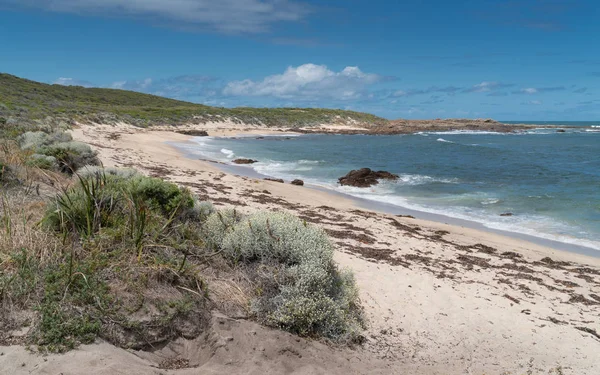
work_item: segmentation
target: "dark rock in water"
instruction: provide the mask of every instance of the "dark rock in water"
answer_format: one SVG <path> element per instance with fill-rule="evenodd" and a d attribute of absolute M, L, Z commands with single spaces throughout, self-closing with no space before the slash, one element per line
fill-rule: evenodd
<path fill-rule="evenodd" d="M 500 214 L 500 216 L 507 217 L 513 216 L 513 213 L 509 213 L 511 212 L 507 213 L 504 213 Z"/>
<path fill-rule="evenodd" d="M 238 164 L 252 164 L 258 162 L 257 160 L 242 158 L 237 159 L 233 160 L 233 163 Z"/>
<path fill-rule="evenodd" d="M 261 136 L 260 137 L 256 137 L 257 140 L 261 140 L 266 138 Z"/>
<path fill-rule="evenodd" d="M 567 131 L 563 129 L 559 129 L 558 128 L 557 133 L 564 133 Z"/>
<path fill-rule="evenodd" d="M 304 185 L 304 181 L 299 179 L 296 179 L 292 181 L 291 184 L 299 186 L 303 186 Z"/>
<path fill-rule="evenodd" d="M 264 180 L 269 181 L 271 181 L 280 183 L 284 183 L 284 180 L 283 179 L 269 178 L 264 178 Z"/>
<path fill-rule="evenodd" d="M 191 136 L 209 136 L 208 132 L 203 130 L 180 130 L 182 131 L 178 131 L 177 133 Z"/>
<path fill-rule="evenodd" d="M 350 171 L 347 175 L 338 179 L 339 183 L 342 185 L 346 185 L 358 187 L 369 187 L 378 184 L 380 179 L 397 180 L 399 176 L 386 171 L 373 171 L 368 168 L 363 168 L 359 170 L 354 170 Z"/>

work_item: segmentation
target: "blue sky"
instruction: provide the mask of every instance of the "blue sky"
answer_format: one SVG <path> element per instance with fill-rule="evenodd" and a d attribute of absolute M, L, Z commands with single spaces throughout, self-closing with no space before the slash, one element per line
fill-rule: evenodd
<path fill-rule="evenodd" d="M 377 0 L 335 0 L 324 2 L 303 0 L 0 0 L 0 71 L 43 82 L 128 89 L 217 106 L 271 106 L 332 107 L 371 112 L 389 118 L 488 117 L 504 120 L 600 120 L 600 4 L 595 0 L 411 0 L 400 2 Z"/>

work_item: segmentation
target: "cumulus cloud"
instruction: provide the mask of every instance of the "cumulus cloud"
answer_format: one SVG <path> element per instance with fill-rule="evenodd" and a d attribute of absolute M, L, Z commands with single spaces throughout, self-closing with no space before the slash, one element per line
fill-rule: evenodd
<path fill-rule="evenodd" d="M 61 77 L 56 80 L 52 83 L 54 84 L 66 86 L 77 86 L 88 87 L 92 87 L 94 86 L 91 82 L 80 80 L 75 79 L 73 78 Z"/>
<path fill-rule="evenodd" d="M 115 16 L 127 16 L 157 21 L 161 24 L 169 24 L 180 27 L 194 27 L 205 28 L 227 33 L 258 33 L 268 31 L 274 23 L 300 21 L 310 13 L 310 7 L 306 4 L 290 0 L 137 0 L 0 0 L 0 4 L 20 8 L 26 7 L 35 8 L 56 12 L 84 14 L 97 14 Z"/>
<path fill-rule="evenodd" d="M 248 79 L 240 81 L 234 81 L 227 84 L 223 91 L 226 96 L 271 96 L 279 98 L 327 98 L 341 100 L 355 99 L 365 96 L 367 87 L 383 80 L 384 77 L 374 74 L 362 72 L 358 67 L 347 67 L 338 72 L 332 71 L 326 65 L 305 64 L 297 67 L 288 67 L 284 73 L 269 76 L 259 81 L 255 81 Z"/>

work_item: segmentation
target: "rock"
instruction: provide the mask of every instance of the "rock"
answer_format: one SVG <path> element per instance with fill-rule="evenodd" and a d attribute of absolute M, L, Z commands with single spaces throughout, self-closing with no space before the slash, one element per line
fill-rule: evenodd
<path fill-rule="evenodd" d="M 304 181 L 299 179 L 296 179 L 291 182 L 292 185 L 302 186 L 304 185 Z"/>
<path fill-rule="evenodd" d="M 284 180 L 283 179 L 269 178 L 264 178 L 264 180 L 269 181 L 271 181 L 280 183 L 284 183 Z"/>
<path fill-rule="evenodd" d="M 557 133 L 564 133 L 567 131 L 563 129 L 559 129 L 558 128 Z"/>
<path fill-rule="evenodd" d="M 500 214 L 500 216 L 507 217 L 513 216 L 513 213 L 507 212 L 509 213 L 504 213 Z"/>
<path fill-rule="evenodd" d="M 261 136 L 260 137 L 256 137 L 257 140 L 262 140 L 266 138 L 262 136 Z"/>
<path fill-rule="evenodd" d="M 233 160 L 233 163 L 236 164 L 252 164 L 258 162 L 257 160 L 243 158 L 240 158 Z"/>
<path fill-rule="evenodd" d="M 354 170 L 350 171 L 347 175 L 338 179 L 338 180 L 341 185 L 345 185 L 359 187 L 369 187 L 378 184 L 380 179 L 397 180 L 399 176 L 386 171 L 373 171 L 368 168 L 363 168 L 359 170 Z"/>
<path fill-rule="evenodd" d="M 182 130 L 177 132 L 177 133 L 191 136 L 206 136 L 210 135 L 206 132 L 208 131 L 201 130 L 197 130 L 191 129 L 193 130 Z"/>

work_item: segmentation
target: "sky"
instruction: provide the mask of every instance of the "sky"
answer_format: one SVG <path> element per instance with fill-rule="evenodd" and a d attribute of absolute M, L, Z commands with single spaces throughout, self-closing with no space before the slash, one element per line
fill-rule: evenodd
<path fill-rule="evenodd" d="M 215 106 L 302 107 L 327 107 L 369 112 L 388 118 L 492 118 L 500 120 L 600 121 L 600 3 L 596 0 L 330 0 L 0 0 L 0 71 L 46 83 L 127 89 Z"/>

